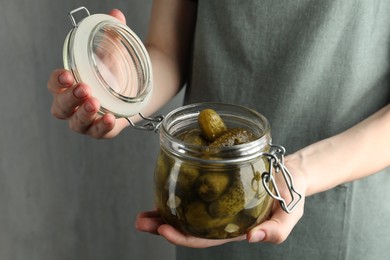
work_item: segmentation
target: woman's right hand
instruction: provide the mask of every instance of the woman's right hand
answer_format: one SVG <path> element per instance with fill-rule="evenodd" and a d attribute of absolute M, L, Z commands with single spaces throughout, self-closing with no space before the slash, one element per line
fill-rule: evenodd
<path fill-rule="evenodd" d="M 178 0 L 162 1 L 154 0 L 148 34 L 145 44 L 153 65 L 153 94 L 148 105 L 142 113 L 148 117 L 157 111 L 174 97 L 186 81 L 190 65 L 191 49 L 196 18 L 197 6 L 196 1 L 186 1 Z M 47 86 L 53 95 L 53 101 L 51 111 L 54 117 L 68 121 L 71 129 L 76 132 L 98 138 L 111 138 L 117 136 L 129 123 L 125 118 L 117 119 L 109 113 L 102 116 L 98 113 L 100 105 L 97 99 L 92 97 L 90 87 L 83 83 L 75 83 L 72 73 L 63 69 L 58 69 L 52 73 Z M 126 25 L 126 19 L 121 11 L 115 9 L 108 13 Z M 131 121 L 137 122 L 140 118 L 136 115 Z"/>
<path fill-rule="evenodd" d="M 52 115 L 59 119 L 68 120 L 70 129 L 78 133 L 84 134 L 98 139 L 105 138 L 112 138 L 119 134 L 129 123 L 124 119 L 116 119 L 114 115 L 108 113 L 102 116 L 98 114 L 100 105 L 98 100 L 91 96 L 91 91 L 89 86 L 83 83 L 78 83 L 76 84 L 72 73 L 64 69 L 58 69 L 53 71 L 48 82 L 48 89 L 53 95 L 53 100 L 51 110 Z"/>

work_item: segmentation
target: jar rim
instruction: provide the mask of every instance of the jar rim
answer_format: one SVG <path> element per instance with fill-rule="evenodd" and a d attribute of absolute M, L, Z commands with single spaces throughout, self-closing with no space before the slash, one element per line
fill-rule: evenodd
<path fill-rule="evenodd" d="M 195 103 L 180 107 L 167 114 L 160 128 L 160 138 L 161 148 L 167 150 L 171 153 L 177 156 L 199 162 L 206 163 L 217 163 L 234 164 L 247 161 L 258 157 L 267 150 L 271 142 L 271 127 L 266 117 L 254 110 L 237 104 L 217 102 L 203 102 L 201 103 Z M 240 120 L 240 124 L 256 132 L 257 138 L 250 142 L 233 146 L 221 147 L 213 147 L 194 144 L 190 144 L 181 140 L 177 136 L 181 127 L 185 127 L 189 125 L 194 125 L 199 112 L 207 108 L 213 108 L 224 119 L 231 115 L 234 120 Z M 206 160 L 203 155 L 209 155 Z"/>

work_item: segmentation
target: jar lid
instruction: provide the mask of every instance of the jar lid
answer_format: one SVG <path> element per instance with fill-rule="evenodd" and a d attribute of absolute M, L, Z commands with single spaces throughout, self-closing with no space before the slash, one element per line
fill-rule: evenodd
<path fill-rule="evenodd" d="M 138 114 L 147 104 L 150 98 L 152 89 L 152 69 L 150 59 L 146 50 L 142 42 L 132 30 L 112 16 L 103 14 L 96 14 L 90 15 L 89 11 L 84 7 L 80 7 L 70 12 L 69 14 L 73 27 L 65 39 L 63 51 L 63 57 L 64 67 L 73 73 L 76 82 L 84 82 L 90 86 L 94 97 L 98 99 L 101 105 L 100 113 L 112 112 L 116 117 L 129 117 Z M 80 11 L 84 11 L 88 15 L 77 24 L 73 14 Z"/>

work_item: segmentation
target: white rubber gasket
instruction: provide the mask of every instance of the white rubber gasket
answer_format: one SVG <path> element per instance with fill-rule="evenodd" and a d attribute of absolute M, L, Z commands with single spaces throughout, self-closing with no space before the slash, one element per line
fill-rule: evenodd
<path fill-rule="evenodd" d="M 150 71 L 149 80 L 146 84 L 150 84 L 149 91 L 142 100 L 137 99 L 133 102 L 128 100 L 123 100 L 110 93 L 102 84 L 95 74 L 94 69 L 95 69 L 90 57 L 91 49 L 90 43 L 92 37 L 91 33 L 98 24 L 106 21 L 110 21 L 119 23 L 119 21 L 110 15 L 100 14 L 95 14 L 87 17 L 80 22 L 78 26 L 74 28 L 73 36 L 69 34 L 65 41 L 64 48 L 67 48 L 67 52 L 71 51 L 74 53 L 67 53 L 72 56 L 74 68 L 70 68 L 75 71 L 80 81 L 85 83 L 90 86 L 93 96 L 99 100 L 101 107 L 101 112 L 111 112 L 118 117 L 129 117 L 137 114 L 141 112 L 143 108 L 147 105 L 150 99 L 152 90 L 152 79 L 151 64 L 145 48 L 142 43 L 135 34 L 127 27 L 126 29 L 136 41 L 137 47 L 142 49 L 146 57 L 146 65 Z M 73 46 L 72 50 L 69 49 L 69 46 Z M 67 42 L 70 40 L 74 41 L 71 43 Z"/>

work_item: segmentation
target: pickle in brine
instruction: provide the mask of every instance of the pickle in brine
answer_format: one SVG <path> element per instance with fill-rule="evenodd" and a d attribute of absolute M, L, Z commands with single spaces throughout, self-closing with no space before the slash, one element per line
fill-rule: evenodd
<path fill-rule="evenodd" d="M 254 134 L 250 131 L 242 128 L 234 128 L 229 130 L 224 134 L 219 137 L 209 145 L 212 147 L 225 147 L 243 144 L 246 143 L 253 141 L 256 139 Z"/>
<path fill-rule="evenodd" d="M 207 204 L 203 202 L 199 201 L 192 201 L 186 208 L 185 212 L 185 216 L 187 224 L 185 227 L 186 230 L 190 230 L 196 233 L 205 237 L 214 238 L 224 238 L 228 234 L 224 231 L 224 227 L 228 224 L 234 222 L 234 217 L 227 216 L 229 217 L 216 218 L 210 215 L 207 209 Z"/>
<path fill-rule="evenodd" d="M 190 197 L 192 197 L 193 190 L 193 186 L 195 182 L 199 175 L 199 171 L 197 167 L 195 165 L 189 164 L 185 164 L 185 163 L 180 166 L 180 168 L 179 172 L 177 176 L 176 187 L 176 193 L 181 196 Z"/>
<path fill-rule="evenodd" d="M 221 172 L 208 172 L 201 175 L 196 181 L 195 185 L 197 193 L 200 198 L 206 202 L 210 202 L 214 201 L 220 197 L 224 193 L 228 187 L 230 182 L 230 179 L 227 173 Z"/>
<path fill-rule="evenodd" d="M 191 144 L 203 146 L 207 146 L 209 144 L 207 140 L 204 138 L 203 137 L 201 131 L 198 129 L 192 129 L 182 135 L 181 139 L 185 142 Z"/>
<path fill-rule="evenodd" d="M 216 217 L 221 217 L 232 216 L 244 209 L 245 205 L 245 191 L 238 173 L 233 177 L 232 183 L 228 189 L 221 197 L 210 204 L 209 208 L 210 214 Z"/>
<path fill-rule="evenodd" d="M 218 113 L 212 109 L 204 109 L 199 113 L 198 118 L 198 123 L 203 136 L 209 141 L 212 142 L 227 131 L 227 127 Z"/>

